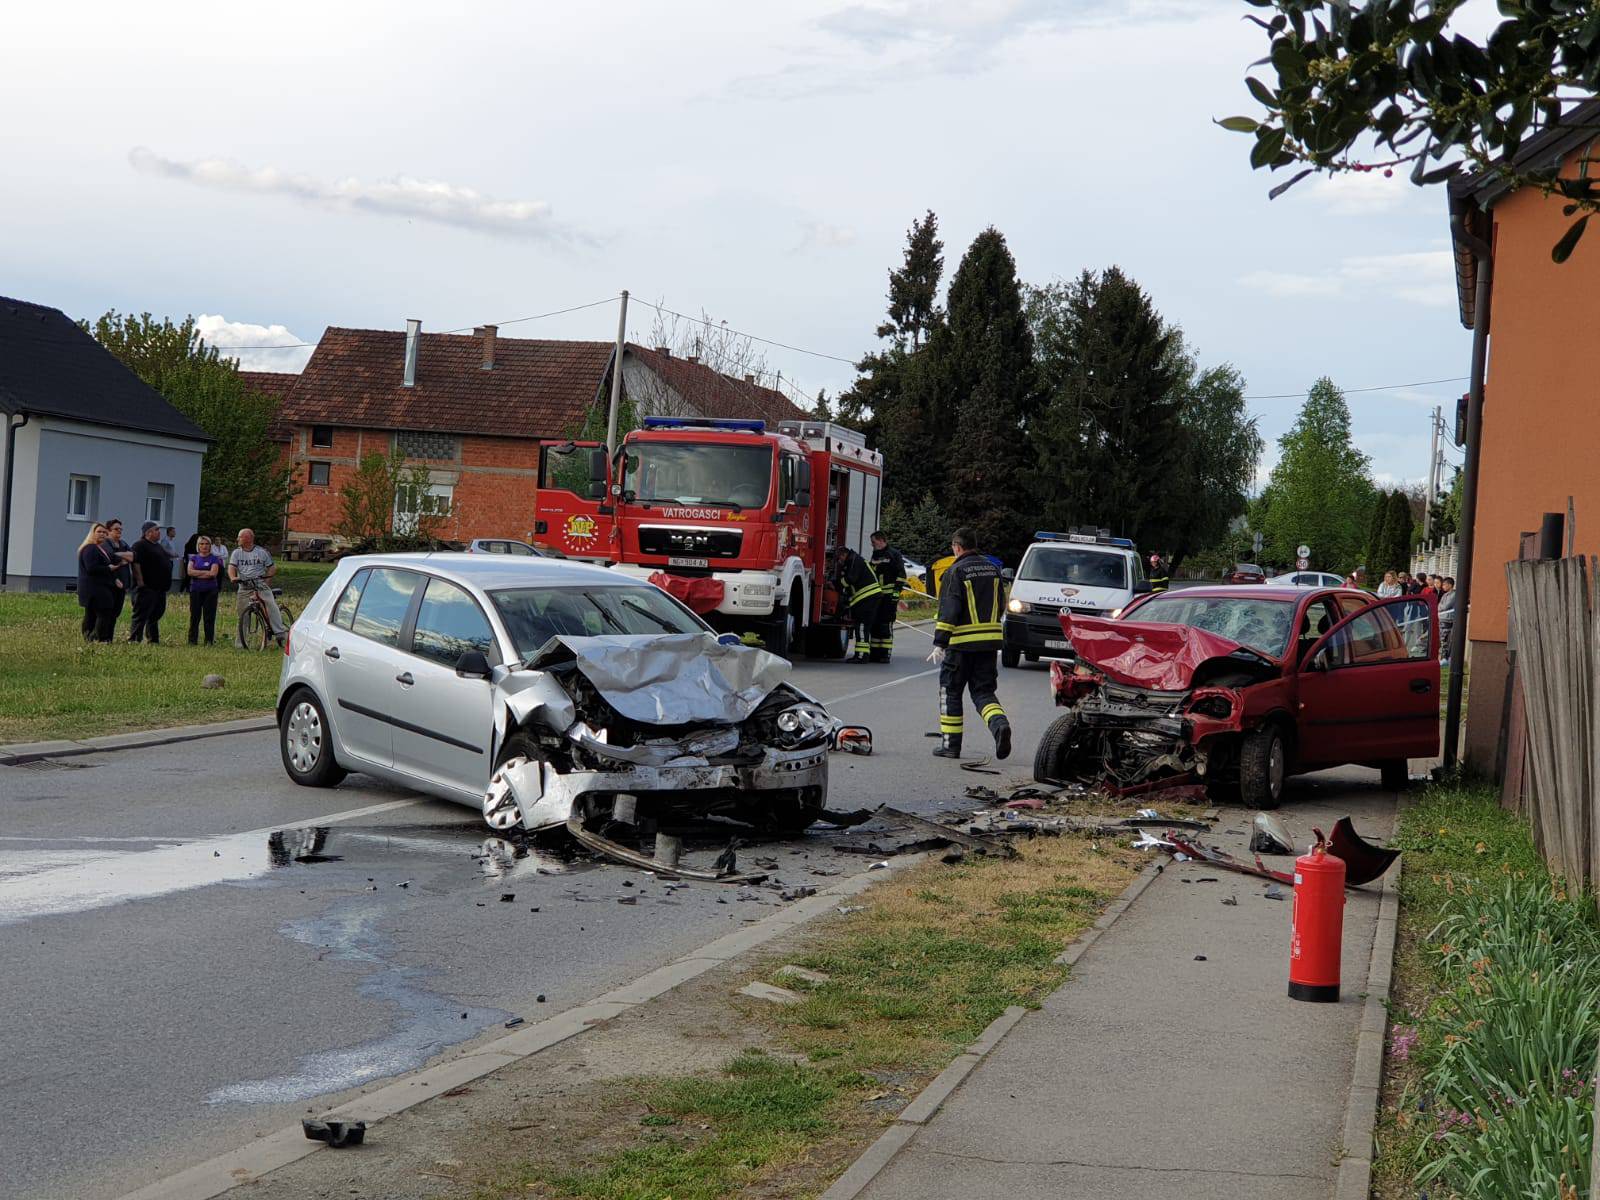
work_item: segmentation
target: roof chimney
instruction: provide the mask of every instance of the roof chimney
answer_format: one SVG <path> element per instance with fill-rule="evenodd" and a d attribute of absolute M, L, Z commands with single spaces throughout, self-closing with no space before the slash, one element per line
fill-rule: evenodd
<path fill-rule="evenodd" d="M 483 341 L 483 357 L 481 366 L 482 370 L 492 370 L 494 366 L 494 361 L 497 337 L 497 325 L 484 325 L 476 331 Z"/>
<path fill-rule="evenodd" d="M 755 375 L 752 373 L 745 373 L 743 377 L 744 382 L 748 384 L 755 384 Z"/>
<path fill-rule="evenodd" d="M 655 346 L 655 351 L 665 357 L 670 358 L 672 354 L 671 347 L 664 345 Z"/>
<path fill-rule="evenodd" d="M 418 319 L 407 319 L 406 325 L 403 377 L 403 386 L 412 388 L 415 384 L 421 321 Z"/>

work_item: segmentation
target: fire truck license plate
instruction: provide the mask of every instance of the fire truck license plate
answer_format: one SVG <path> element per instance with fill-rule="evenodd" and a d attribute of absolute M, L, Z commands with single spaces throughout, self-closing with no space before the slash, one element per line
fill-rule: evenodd
<path fill-rule="evenodd" d="M 710 564 L 708 559 L 688 557 L 668 557 L 668 567 L 699 568 L 708 568 Z"/>

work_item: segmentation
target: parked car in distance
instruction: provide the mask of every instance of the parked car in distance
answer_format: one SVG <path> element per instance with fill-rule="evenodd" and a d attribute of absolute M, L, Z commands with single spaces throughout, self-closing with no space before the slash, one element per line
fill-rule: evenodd
<path fill-rule="evenodd" d="M 1268 585 L 1338 588 L 1344 586 L 1344 577 L 1325 572 L 1311 571 L 1299 571 L 1271 577 L 1265 581 Z"/>
<path fill-rule="evenodd" d="M 903 556 L 909 588 L 913 591 L 924 594 L 928 594 L 927 569 L 925 565 Z"/>
<path fill-rule="evenodd" d="M 491 539 L 479 538 L 471 541 L 466 548 L 466 553 L 475 554 L 497 554 L 529 557 L 566 558 L 564 554 L 550 547 L 532 544 L 518 540 L 508 539 Z"/>
<path fill-rule="evenodd" d="M 357 770 L 475 808 L 497 829 L 551 830 L 576 819 L 593 826 L 616 820 L 654 818 L 725 816 L 773 828 L 804 829 L 824 808 L 834 723 L 820 704 L 784 681 L 790 666 L 772 654 L 721 639 L 693 612 L 656 586 L 594 565 L 504 554 L 399 554 L 345 558 L 328 577 L 291 630 L 280 680 L 277 712 L 282 763 L 293 782 L 328 787 Z"/>
<path fill-rule="evenodd" d="M 1440 662 L 1436 611 L 1429 597 L 1377 599 L 1361 591 L 1256 585 L 1183 589 L 1139 598 L 1116 621 L 1062 614 L 1061 623 L 1078 655 L 1076 668 L 1051 667 L 1055 702 L 1065 710 L 1042 737 L 1034 763 L 1035 779 L 1049 783 L 1090 782 L 1126 791 L 1154 783 L 1199 779 L 1217 799 L 1238 798 L 1252 808 L 1277 808 L 1288 776 L 1350 763 L 1380 769 L 1384 787 L 1399 788 L 1407 781 L 1408 758 L 1430 758 L 1438 753 Z"/>
<path fill-rule="evenodd" d="M 1224 574 L 1221 582 L 1225 584 L 1237 585 L 1244 584 L 1262 584 L 1266 582 L 1265 572 L 1259 565 L 1247 563 L 1236 563 L 1232 570 Z"/>

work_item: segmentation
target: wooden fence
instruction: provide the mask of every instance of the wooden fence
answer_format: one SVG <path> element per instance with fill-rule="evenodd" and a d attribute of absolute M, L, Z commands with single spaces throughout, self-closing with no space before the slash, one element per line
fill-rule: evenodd
<path fill-rule="evenodd" d="M 1554 560 L 1509 562 L 1506 566 L 1510 604 L 1510 648 L 1514 656 L 1515 688 L 1520 694 L 1520 726 L 1509 748 L 1507 779 L 1519 781 L 1504 796 L 1505 802 L 1528 816 L 1536 843 L 1549 865 L 1572 883 L 1600 885 L 1600 806 L 1593 792 L 1600 773 L 1600 604 L 1594 557 L 1578 556 Z"/>

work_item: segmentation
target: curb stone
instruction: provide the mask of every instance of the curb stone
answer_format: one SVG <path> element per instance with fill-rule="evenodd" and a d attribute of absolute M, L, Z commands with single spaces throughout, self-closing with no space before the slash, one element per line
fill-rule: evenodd
<path fill-rule="evenodd" d="M 1026 1015 L 1027 1009 L 1012 1005 L 912 1100 L 890 1125 L 823 1194 L 818 1200 L 854 1200 L 896 1156 L 918 1130 L 927 1123 L 966 1077 Z M 1154 860 L 1106 907 L 1100 918 L 1053 961 L 1071 967 L 1099 937 L 1163 871 L 1165 864 Z"/>
<path fill-rule="evenodd" d="M 0 746 L 0 765 L 15 766 L 38 760 L 101 753 L 119 750 L 166 745 L 242 733 L 267 731 L 276 728 L 276 720 L 269 712 L 258 716 L 208 723 L 101 736 L 76 740 L 62 739 Z"/>
<path fill-rule="evenodd" d="M 693 979 L 834 910 L 840 901 L 857 895 L 884 878 L 931 859 L 928 853 L 894 859 L 885 871 L 859 872 L 744 928 L 738 929 L 634 980 L 553 1017 L 533 1023 L 422 1070 L 396 1078 L 319 1115 L 324 1119 L 381 1120 L 582 1034 Z M 251 1143 L 123 1195 L 119 1200 L 210 1200 L 326 1148 L 324 1143 L 309 1141 L 298 1123 L 269 1132 Z"/>
<path fill-rule="evenodd" d="M 1334 1200 L 1366 1200 L 1370 1194 L 1374 1135 L 1381 1091 L 1383 1056 L 1397 931 L 1399 901 L 1398 884 L 1403 866 L 1397 859 L 1394 869 L 1385 878 L 1368 973 L 1362 1020 L 1358 1034 L 1355 1061 L 1346 1108 L 1341 1154 L 1338 1164 Z"/>

